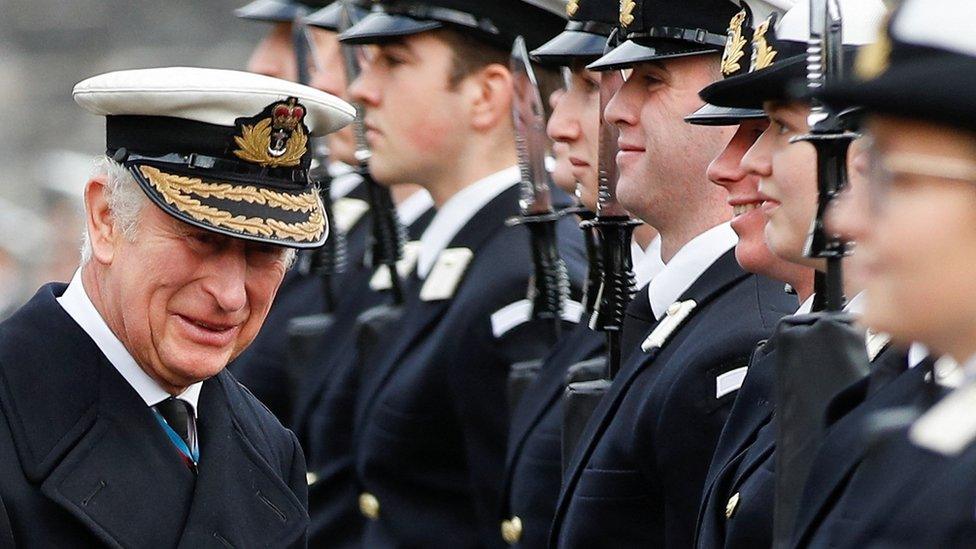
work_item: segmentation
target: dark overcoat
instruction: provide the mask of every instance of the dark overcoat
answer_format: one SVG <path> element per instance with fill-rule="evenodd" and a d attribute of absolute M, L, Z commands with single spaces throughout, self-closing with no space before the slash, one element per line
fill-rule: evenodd
<path fill-rule="evenodd" d="M 144 401 L 102 354 L 96 344 L 55 301 L 67 287 L 60 283 L 43 286 L 31 301 L 0 326 L 0 547 L 12 539 L 15 547 L 128 547 L 305 547 L 307 529 L 305 463 L 297 441 L 260 402 L 225 371 L 203 383 L 198 410 L 200 458 L 197 476 L 188 468 Z"/>

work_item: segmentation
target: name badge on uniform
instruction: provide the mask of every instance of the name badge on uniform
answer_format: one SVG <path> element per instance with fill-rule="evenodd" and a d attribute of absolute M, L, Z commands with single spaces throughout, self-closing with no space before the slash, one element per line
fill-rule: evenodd
<path fill-rule="evenodd" d="M 671 336 L 683 323 L 690 315 L 698 304 L 693 300 L 673 303 L 668 309 L 666 315 L 644 341 L 641 346 L 642 351 L 648 353 L 654 349 L 658 348 L 662 348 Z"/>
<path fill-rule="evenodd" d="M 956 456 L 976 438 L 976 416 L 973 412 L 976 407 L 976 383 L 972 383 L 949 394 L 918 419 L 909 429 L 909 439 L 917 446 L 948 456 Z"/>
<path fill-rule="evenodd" d="M 450 248 L 441 252 L 426 279 L 420 293 L 420 300 L 429 302 L 450 299 L 453 295 L 465 272 L 468 265 L 473 258 L 473 252 L 466 248 Z"/>
<path fill-rule="evenodd" d="M 890 335 L 883 333 L 875 333 L 867 329 L 866 338 L 866 346 L 868 357 L 870 362 L 874 362 L 877 357 L 886 347 L 890 341 Z"/>
<path fill-rule="evenodd" d="M 362 200 L 348 197 L 342 197 L 333 202 L 332 211 L 332 219 L 330 220 L 339 232 L 347 233 L 356 224 L 369 209 L 368 203 Z"/>
<path fill-rule="evenodd" d="M 420 254 L 421 244 L 418 240 L 405 243 L 403 250 L 403 257 L 396 263 L 396 267 L 398 274 L 401 278 L 408 276 L 416 265 Z M 376 269 L 370 281 L 370 288 L 375 291 L 383 291 L 392 288 L 392 282 L 389 269 L 384 268 Z"/>

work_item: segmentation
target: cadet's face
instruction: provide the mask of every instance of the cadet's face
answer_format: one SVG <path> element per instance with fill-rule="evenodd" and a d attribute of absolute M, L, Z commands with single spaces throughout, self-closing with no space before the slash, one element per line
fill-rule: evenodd
<path fill-rule="evenodd" d="M 322 29 L 314 28 L 309 28 L 313 50 L 312 61 L 309 72 L 310 86 L 344 99 L 348 97 L 347 88 L 348 84 L 342 50 L 336 33 Z M 355 154 L 355 141 L 352 124 L 327 136 L 327 141 L 332 159 L 347 163 L 352 165 L 356 163 Z"/>
<path fill-rule="evenodd" d="M 841 223 L 841 229 L 854 230 L 858 241 L 856 252 L 865 270 L 868 297 L 865 321 L 875 329 L 889 333 L 900 342 L 919 341 L 938 351 L 950 353 L 959 361 L 967 360 L 976 350 L 976 194 L 976 181 L 904 173 L 923 164 L 909 160 L 906 172 L 871 169 L 871 206 L 854 214 L 869 217 L 865 223 Z M 867 127 L 875 139 L 876 161 L 905 159 L 906 155 L 928 156 L 937 159 L 930 168 L 935 171 L 959 161 L 971 164 L 976 162 L 976 143 L 972 136 L 946 127 L 887 117 L 877 117 Z"/>
<path fill-rule="evenodd" d="M 223 236 L 196 228 L 176 220 L 152 205 L 146 205 L 141 213 L 134 239 L 118 238 L 101 286 L 110 310 L 110 324 L 137 362 L 148 374 L 166 387 L 184 387 L 217 374 L 253 340 L 266 316 L 286 269 L 282 248 Z"/>
<path fill-rule="evenodd" d="M 459 93 L 450 88 L 448 75 L 452 67 L 452 52 L 449 46 L 430 32 L 406 37 L 400 41 L 370 48 L 370 61 L 350 88 L 350 96 L 365 106 L 366 136 L 372 152 L 370 167 L 373 177 L 386 184 L 437 181 L 450 178 L 466 129 L 467 114 Z"/>
<path fill-rule="evenodd" d="M 638 65 L 607 106 L 603 117 L 620 129 L 617 160 L 620 174 L 617 191 L 621 204 L 633 214 L 654 226 L 663 228 L 676 222 L 687 208 L 689 193 L 712 193 L 714 188 L 703 182 L 707 165 L 722 149 L 733 133 L 729 128 L 696 126 L 685 123 L 683 118 L 702 106 L 698 91 L 713 81 L 716 71 L 712 70 L 716 60 L 705 57 L 688 57 Z"/>
<path fill-rule="evenodd" d="M 552 153 L 554 164 L 551 175 L 555 184 L 562 190 L 571 194 L 575 194 L 577 185 L 574 177 L 572 173 L 572 165 L 569 160 L 569 148 L 567 144 L 556 141 L 552 142 Z M 566 90 L 564 89 L 557 89 L 550 94 L 549 100 L 550 108 L 555 109 Z"/>
<path fill-rule="evenodd" d="M 738 261 L 747 271 L 767 274 L 768 266 L 777 262 L 765 242 L 765 219 L 759 208 L 762 202 L 758 188 L 759 180 L 756 175 L 746 172 L 741 163 L 743 156 L 770 124 L 766 119 L 743 121 L 724 150 L 709 165 L 707 173 L 710 181 L 724 188 L 728 194 L 728 203 L 733 209 L 733 217 L 730 225 L 739 237 L 735 252 Z"/>
<path fill-rule="evenodd" d="M 573 180 L 578 183 L 579 196 L 582 204 L 592 211 L 595 211 L 597 199 L 597 162 L 600 108 L 599 101 L 599 74 L 579 67 L 572 70 L 568 88 L 556 104 L 547 127 L 547 133 L 556 143 L 564 145 Z"/>
<path fill-rule="evenodd" d="M 296 81 L 298 77 L 297 63 L 295 55 L 291 32 L 291 23 L 276 23 L 271 30 L 253 51 L 247 65 L 247 71 L 292 81 Z"/>
<path fill-rule="evenodd" d="M 805 103 L 794 103 L 789 105 L 767 105 L 766 111 L 770 119 L 770 125 L 742 160 L 746 171 L 759 179 L 759 191 L 762 202 L 761 210 L 766 220 L 765 233 L 768 245 L 775 254 L 789 262 L 807 265 L 816 268 L 822 266 L 822 261 L 806 258 L 802 253 L 817 207 L 816 157 L 814 148 L 808 143 L 790 143 L 790 138 L 806 133 L 808 129 L 806 118 L 810 109 Z"/>

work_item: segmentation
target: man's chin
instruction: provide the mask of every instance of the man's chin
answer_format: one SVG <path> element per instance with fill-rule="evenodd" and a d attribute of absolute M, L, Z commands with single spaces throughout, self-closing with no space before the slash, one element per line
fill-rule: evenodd
<path fill-rule="evenodd" d="M 229 350 L 224 349 L 202 350 L 198 347 L 185 349 L 180 352 L 174 352 L 172 360 L 163 359 L 163 363 L 166 369 L 170 374 L 170 379 L 178 379 L 187 385 L 210 378 L 220 373 L 232 359 L 233 353 Z"/>

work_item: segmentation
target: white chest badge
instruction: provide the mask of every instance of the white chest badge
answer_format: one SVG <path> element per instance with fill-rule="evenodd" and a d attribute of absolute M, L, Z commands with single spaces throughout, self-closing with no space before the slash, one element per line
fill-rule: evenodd
<path fill-rule="evenodd" d="M 890 335 L 883 333 L 876 333 L 868 330 L 866 334 L 866 346 L 868 357 L 870 362 L 873 362 L 878 356 L 887 346 L 890 341 Z"/>
<path fill-rule="evenodd" d="M 668 309 L 666 315 L 644 341 L 641 346 L 642 351 L 648 353 L 655 349 L 661 348 L 690 315 L 698 304 L 693 300 L 689 300 L 673 303 Z"/>
<path fill-rule="evenodd" d="M 952 392 L 919 418 L 909 429 L 909 438 L 917 446 L 948 456 L 957 455 L 976 439 L 976 414 L 973 413 L 976 408 L 976 383 L 972 383 Z"/>
<path fill-rule="evenodd" d="M 473 252 L 467 248 L 450 248 L 441 252 L 426 279 L 420 293 L 420 300 L 425 301 L 436 301 L 450 299 L 453 295 L 465 272 L 468 265 L 473 258 Z"/>
<path fill-rule="evenodd" d="M 396 270 L 401 278 L 407 277 L 415 267 L 419 257 L 421 245 L 420 241 L 411 241 L 404 245 L 402 258 L 396 264 Z M 389 290 L 392 286 L 392 282 L 389 269 L 381 268 L 375 271 L 370 281 L 370 288 L 375 291 Z"/>
<path fill-rule="evenodd" d="M 362 200 L 346 197 L 337 199 L 333 202 L 332 213 L 334 226 L 341 232 L 346 233 L 356 224 L 369 209 L 368 203 Z"/>

